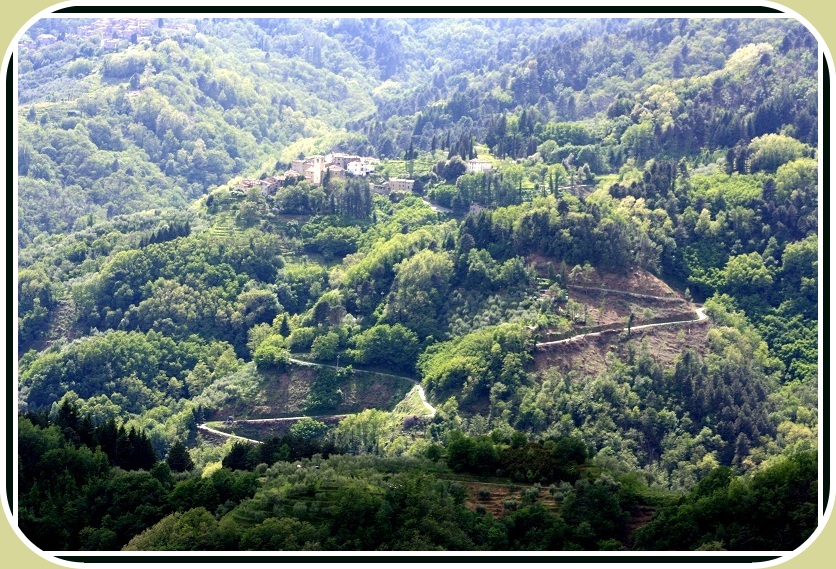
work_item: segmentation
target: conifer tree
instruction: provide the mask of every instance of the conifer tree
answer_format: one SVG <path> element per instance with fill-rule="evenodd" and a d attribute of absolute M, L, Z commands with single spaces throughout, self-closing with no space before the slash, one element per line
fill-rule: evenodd
<path fill-rule="evenodd" d="M 187 449 L 183 443 L 178 440 L 171 447 L 166 458 L 166 462 L 173 472 L 183 472 L 192 470 L 194 467 L 194 463 L 189 454 Z"/>
<path fill-rule="evenodd" d="M 288 337 L 291 331 L 290 328 L 287 314 L 284 315 L 279 328 L 279 334 L 283 337 Z"/>

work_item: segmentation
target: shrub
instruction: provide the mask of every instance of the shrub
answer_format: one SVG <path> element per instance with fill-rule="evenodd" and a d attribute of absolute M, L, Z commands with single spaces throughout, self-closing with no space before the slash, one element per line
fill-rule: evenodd
<path fill-rule="evenodd" d="M 287 367 L 289 363 L 289 352 L 285 347 L 285 341 L 280 335 L 271 335 L 262 342 L 255 351 L 253 358 L 259 370 L 273 369 L 279 371 L 284 371 Z"/>

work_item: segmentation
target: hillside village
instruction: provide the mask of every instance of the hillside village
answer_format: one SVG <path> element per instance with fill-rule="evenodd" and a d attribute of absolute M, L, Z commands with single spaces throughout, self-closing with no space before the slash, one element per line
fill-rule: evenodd
<path fill-rule="evenodd" d="M 380 160 L 373 157 L 354 155 L 338 152 L 334 152 L 323 155 L 313 155 L 296 159 L 291 162 L 290 168 L 280 175 L 265 176 L 258 179 L 244 178 L 235 187 L 243 193 L 252 188 L 259 188 L 264 196 L 275 195 L 280 188 L 303 179 L 315 187 L 323 185 L 328 179 L 335 180 L 351 177 L 372 178 L 376 172 L 376 167 L 380 164 Z M 377 183 L 370 181 L 372 191 L 380 195 L 391 196 L 413 193 L 416 179 L 396 177 L 390 177 Z M 494 164 L 488 160 L 475 158 L 464 161 L 467 173 L 479 173 L 491 171 Z"/>
<path fill-rule="evenodd" d="M 161 18 L 135 18 L 113 19 L 100 18 L 95 20 L 90 24 L 79 26 L 75 32 L 65 32 L 57 35 L 52 33 L 41 33 L 33 38 L 26 34 L 20 39 L 18 44 L 21 50 L 25 50 L 52 45 L 66 40 L 77 39 L 98 41 L 100 47 L 106 50 L 114 50 L 128 45 L 150 40 L 152 33 L 159 32 L 169 36 L 175 33 L 193 33 L 197 30 L 195 24 L 188 22 L 170 23 Z"/>

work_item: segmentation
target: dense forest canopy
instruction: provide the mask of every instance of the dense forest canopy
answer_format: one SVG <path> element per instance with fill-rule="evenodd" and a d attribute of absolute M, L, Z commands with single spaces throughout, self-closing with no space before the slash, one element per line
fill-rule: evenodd
<path fill-rule="evenodd" d="M 746 18 L 337 18 L 43 19 L 20 40 L 18 78 L 18 391 L 20 528 L 42 549 L 449 550 L 791 550 L 816 528 L 818 501 L 820 257 L 818 55 L 815 37 L 794 20 Z"/>

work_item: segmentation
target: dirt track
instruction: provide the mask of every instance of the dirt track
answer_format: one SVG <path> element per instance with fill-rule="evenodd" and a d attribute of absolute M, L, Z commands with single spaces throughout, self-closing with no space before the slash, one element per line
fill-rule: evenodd
<path fill-rule="evenodd" d="M 602 335 L 616 331 L 628 331 L 628 327 L 614 326 L 601 331 L 592 333 L 582 333 L 565 339 L 539 343 L 535 344 L 537 348 L 546 348 L 567 343 L 574 342 L 580 339 L 592 337 L 599 337 Z M 696 310 L 697 318 L 695 319 L 633 326 L 629 329 L 634 331 L 660 327 L 679 325 L 703 321 L 709 317 L 704 313 L 704 308 L 700 306 Z"/>
<path fill-rule="evenodd" d="M 310 417 L 314 419 L 343 418 L 349 416 L 345 414 L 337 414 L 333 415 L 287 417 L 239 420 L 235 423 L 259 424 L 291 421 L 295 421 Z M 419 381 L 409 377 L 377 372 L 372 372 L 364 370 L 355 370 L 355 373 L 374 373 L 386 377 L 408 380 L 417 386 L 420 399 L 429 412 L 431 417 L 435 415 L 436 409 L 427 401 L 425 392 Z M 204 423 L 197 426 L 198 430 L 217 436 L 228 438 L 233 438 L 261 445 L 261 441 L 256 440 L 225 432 L 214 429 Z M 289 361 L 297 365 L 312 367 L 322 367 L 336 370 L 340 369 L 335 366 L 302 360 L 290 357 Z"/>

